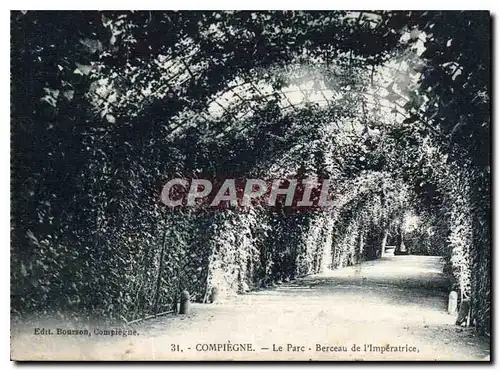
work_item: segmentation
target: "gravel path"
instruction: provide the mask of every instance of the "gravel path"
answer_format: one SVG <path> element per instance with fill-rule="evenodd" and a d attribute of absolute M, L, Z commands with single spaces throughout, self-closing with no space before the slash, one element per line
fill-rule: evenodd
<path fill-rule="evenodd" d="M 136 336 L 120 337 L 98 336 L 34 336 L 32 327 L 24 330 L 14 329 L 12 340 L 12 359 L 103 359 L 126 360 L 170 360 L 174 359 L 207 360 L 401 360 L 484 360 L 489 358 L 489 339 L 476 336 L 472 330 L 454 325 L 455 317 L 446 313 L 448 283 L 443 275 L 440 258 L 419 256 L 393 256 L 322 274 L 307 277 L 271 289 L 254 292 L 229 299 L 221 304 L 193 304 L 190 315 L 167 316 L 135 324 Z M 49 327 L 56 328 L 57 324 L 52 323 Z"/>

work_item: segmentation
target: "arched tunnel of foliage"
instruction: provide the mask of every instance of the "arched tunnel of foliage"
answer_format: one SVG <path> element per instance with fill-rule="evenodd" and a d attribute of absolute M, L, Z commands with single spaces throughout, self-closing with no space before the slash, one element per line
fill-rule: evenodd
<path fill-rule="evenodd" d="M 472 299 L 472 321 L 483 334 L 490 331 L 489 123 L 489 15 L 484 12 L 12 12 L 12 238 L 11 257 L 12 307 L 15 313 L 46 312 L 97 314 L 129 320 L 168 310 L 181 290 L 187 289 L 196 301 L 205 301 L 214 284 L 233 294 L 382 256 L 383 244 L 405 245 L 412 253 L 442 255 L 460 297 Z M 264 208 L 170 211 L 159 203 L 159 190 L 169 176 L 183 174 L 263 178 L 309 175 L 335 179 L 336 202 L 330 210 L 304 213 L 272 212 Z"/>

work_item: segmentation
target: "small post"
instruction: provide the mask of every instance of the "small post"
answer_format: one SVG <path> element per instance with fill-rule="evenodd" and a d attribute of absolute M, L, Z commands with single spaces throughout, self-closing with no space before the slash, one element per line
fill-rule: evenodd
<path fill-rule="evenodd" d="M 386 253 L 385 248 L 386 250 L 387 241 L 389 232 L 388 228 L 384 228 L 381 245 L 381 253 L 380 257 L 382 258 L 385 257 Z"/>
<path fill-rule="evenodd" d="M 448 308 L 448 313 L 452 315 L 456 314 L 457 313 L 458 297 L 458 293 L 455 291 L 451 291 L 449 295 Z"/>
<path fill-rule="evenodd" d="M 218 287 L 214 286 L 213 286 L 211 290 L 211 292 L 209 298 L 209 303 L 214 303 L 218 302 L 219 298 L 219 291 Z"/>
<path fill-rule="evenodd" d="M 179 314 L 188 314 L 190 307 L 190 295 L 188 291 L 184 290 L 181 294 L 180 297 L 180 301 Z"/>

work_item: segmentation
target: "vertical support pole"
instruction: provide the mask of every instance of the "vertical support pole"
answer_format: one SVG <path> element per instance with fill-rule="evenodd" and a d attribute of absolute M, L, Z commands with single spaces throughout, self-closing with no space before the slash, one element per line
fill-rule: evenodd
<path fill-rule="evenodd" d="M 363 257 L 364 241 L 364 231 L 362 227 L 360 231 L 359 242 L 358 257 L 358 261 L 355 263 L 359 264 L 363 261 Z"/>
<path fill-rule="evenodd" d="M 163 235 L 162 244 L 160 252 L 160 256 L 158 276 L 156 286 L 155 301 L 154 310 L 154 314 L 156 318 L 158 311 L 159 300 L 160 298 L 161 281 L 163 270 L 163 265 L 167 233 L 167 229 L 166 227 Z"/>
<path fill-rule="evenodd" d="M 406 248 L 404 242 L 404 234 L 403 223 L 400 228 L 400 246 L 399 248 L 401 252 L 406 252 Z"/>

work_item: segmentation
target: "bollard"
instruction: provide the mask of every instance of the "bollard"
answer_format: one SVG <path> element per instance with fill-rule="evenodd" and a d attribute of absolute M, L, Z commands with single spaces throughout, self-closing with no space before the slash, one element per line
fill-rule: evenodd
<path fill-rule="evenodd" d="M 209 301 L 210 303 L 214 303 L 218 301 L 219 297 L 219 290 L 216 286 L 212 287 L 210 296 L 209 297 Z"/>
<path fill-rule="evenodd" d="M 190 307 L 190 295 L 188 291 L 185 290 L 181 292 L 180 299 L 180 303 L 179 314 L 188 314 Z"/>
<path fill-rule="evenodd" d="M 456 314 L 457 310 L 458 300 L 458 293 L 455 291 L 451 291 L 449 295 L 448 308 L 448 313 L 452 315 Z"/>

